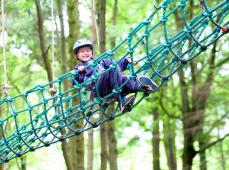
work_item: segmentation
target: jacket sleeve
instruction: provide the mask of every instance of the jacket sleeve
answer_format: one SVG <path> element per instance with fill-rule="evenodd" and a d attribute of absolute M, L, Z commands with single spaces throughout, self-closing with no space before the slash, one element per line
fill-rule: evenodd
<path fill-rule="evenodd" d="M 121 60 L 118 64 L 121 70 L 122 71 L 126 70 L 129 63 L 128 59 L 131 57 L 125 57 L 125 58 Z"/>
<path fill-rule="evenodd" d="M 103 67 L 106 69 L 110 68 L 109 67 L 112 63 L 113 62 L 108 59 L 103 59 L 102 62 Z"/>
<path fill-rule="evenodd" d="M 86 73 L 84 73 L 78 72 L 72 79 L 72 85 L 76 85 L 76 83 L 83 83 L 84 78 Z M 82 66 L 82 64 L 78 64 L 74 69 L 76 71 L 78 71 L 78 67 L 81 66 Z"/>

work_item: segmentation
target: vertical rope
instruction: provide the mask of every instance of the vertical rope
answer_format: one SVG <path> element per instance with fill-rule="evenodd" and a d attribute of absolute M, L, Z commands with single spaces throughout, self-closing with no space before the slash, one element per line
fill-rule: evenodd
<path fill-rule="evenodd" d="M 51 22 L 52 20 L 51 25 L 51 31 L 52 29 L 51 38 L 51 48 L 52 62 L 52 78 L 53 80 L 55 76 L 54 71 L 54 63 L 55 59 L 54 52 L 54 7 L 53 0 L 51 0 Z"/>
<path fill-rule="evenodd" d="M 51 9 L 51 48 L 52 64 L 52 80 L 56 79 L 55 78 L 55 75 L 54 66 L 55 68 L 54 64 L 55 60 L 54 51 L 54 4 L 53 0 L 51 0 L 51 5 L 50 3 Z M 53 96 L 56 92 L 56 91 L 54 83 L 52 83 L 52 88 L 50 88 L 50 92 Z"/>
<path fill-rule="evenodd" d="M 7 78 L 7 69 L 6 54 L 6 48 L 5 33 L 5 18 L 4 14 L 5 16 L 4 11 L 4 0 L 1 1 L 2 17 L 2 37 L 3 53 L 3 61 L 4 77 L 3 75 L 4 79 L 4 87 L 3 85 L 4 91 L 4 96 L 7 96 L 8 94 L 8 89 L 9 87 L 7 81 L 8 83 Z"/>

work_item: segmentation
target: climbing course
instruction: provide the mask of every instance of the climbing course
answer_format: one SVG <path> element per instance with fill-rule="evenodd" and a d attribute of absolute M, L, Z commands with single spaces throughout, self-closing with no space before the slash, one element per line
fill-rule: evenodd
<path fill-rule="evenodd" d="M 141 22 L 128 34 L 126 38 L 122 41 L 114 48 L 98 56 L 92 63 L 87 66 L 94 69 L 94 76 L 81 84 L 77 82 L 66 90 L 62 87 L 64 83 L 69 83 L 79 72 L 74 70 L 58 77 L 54 80 L 46 84 L 39 84 L 32 88 L 16 96 L 6 96 L 0 100 L 0 109 L 3 113 L 3 117 L 0 118 L 0 131 L 2 134 L 0 141 L 0 163 L 6 162 L 14 158 L 42 147 L 47 147 L 54 143 L 63 141 L 72 136 L 81 134 L 89 129 L 98 127 L 101 124 L 124 114 L 126 112 L 120 112 L 117 102 L 112 100 L 112 96 L 119 94 L 123 85 L 114 89 L 111 94 L 102 98 L 98 94 L 95 98 L 90 98 L 90 92 L 87 88 L 87 86 L 98 79 L 100 75 L 112 69 L 116 69 L 119 61 L 128 56 L 130 57 L 132 62 L 129 64 L 128 69 L 131 78 L 141 75 L 145 75 L 153 79 L 160 86 L 151 93 L 156 93 L 178 70 L 183 68 L 187 63 L 206 51 L 214 43 L 224 36 L 228 36 L 228 26 L 229 19 L 228 15 L 229 9 L 229 0 L 220 0 L 212 6 L 208 6 L 205 0 L 202 1 L 202 8 L 200 8 L 200 13 L 196 14 L 194 18 L 188 19 L 187 15 L 188 9 L 188 0 L 165 0 L 156 8 L 149 17 Z M 112 60 L 112 65 L 101 73 L 96 72 L 96 65 L 106 58 Z M 168 21 L 173 20 L 178 13 L 181 19 L 179 24 L 180 30 L 168 24 Z M 136 95 L 137 99 L 130 110 L 141 102 L 149 93 L 138 92 Z M 116 106 L 112 113 L 107 111 L 107 108 L 114 104 Z M 50 87 L 55 87 L 56 89 L 50 93 Z M 83 126 L 75 128 L 80 121 Z M 133 64 L 137 60 L 137 65 Z"/>

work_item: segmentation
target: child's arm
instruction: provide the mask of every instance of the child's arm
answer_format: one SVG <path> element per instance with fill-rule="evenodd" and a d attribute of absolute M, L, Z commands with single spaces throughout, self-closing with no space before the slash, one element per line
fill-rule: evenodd
<path fill-rule="evenodd" d="M 79 83 L 83 83 L 83 82 L 85 75 L 86 70 L 85 66 L 82 65 L 78 65 L 73 69 L 78 70 L 79 70 L 79 73 L 74 76 L 72 80 L 72 85 L 75 85 L 77 81 Z"/>
<path fill-rule="evenodd" d="M 77 69 L 82 73 L 86 71 L 85 66 L 78 66 Z"/>
<path fill-rule="evenodd" d="M 121 68 L 121 72 L 122 71 L 126 70 L 129 63 L 131 63 L 131 57 L 125 57 L 124 59 L 119 62 L 119 67 Z M 138 63 L 135 61 L 133 61 L 133 64 L 135 65 Z"/>

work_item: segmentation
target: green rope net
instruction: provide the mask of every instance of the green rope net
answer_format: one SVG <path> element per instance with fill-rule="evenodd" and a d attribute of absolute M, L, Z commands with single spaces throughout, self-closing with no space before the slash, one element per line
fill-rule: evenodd
<path fill-rule="evenodd" d="M 157 7 L 150 16 L 135 27 L 127 36 L 127 37 L 114 48 L 102 54 L 91 63 L 88 67 L 94 68 L 102 59 L 109 58 L 113 64 L 106 70 L 99 74 L 94 71 L 94 76 L 82 84 L 76 83 L 74 87 L 71 86 L 65 91 L 62 84 L 71 82 L 73 77 L 79 72 L 74 70 L 59 77 L 55 80 L 46 84 L 40 84 L 29 90 L 16 96 L 10 97 L 4 97 L 0 102 L 0 110 L 4 114 L 0 119 L 0 164 L 20 156 L 26 153 L 37 149 L 66 139 L 74 135 L 78 135 L 91 128 L 97 127 L 104 122 L 109 121 L 123 114 L 116 105 L 112 112 L 107 111 L 110 105 L 114 105 L 115 101 L 111 99 L 113 95 L 120 93 L 122 86 L 115 88 L 111 94 L 102 98 L 97 96 L 93 101 L 90 101 L 90 92 L 85 87 L 93 81 L 97 80 L 101 74 L 103 74 L 111 69 L 117 68 L 117 63 L 127 56 L 130 56 L 132 61 L 138 61 L 137 65 L 129 64 L 130 79 L 140 75 L 146 75 L 154 80 L 159 86 L 152 94 L 168 81 L 170 77 L 185 65 L 189 61 L 193 59 L 203 52 L 211 45 L 228 33 L 228 24 L 229 0 L 220 0 L 212 2 L 213 6 L 209 7 L 205 0 L 202 1 L 202 8 L 200 8 L 200 13 L 190 20 L 187 19 L 188 4 L 188 0 L 173 1 L 175 0 L 166 0 Z M 175 14 L 179 14 L 181 18 L 180 24 L 182 27 L 178 32 L 173 25 L 168 25 L 168 20 L 175 20 Z M 150 94 L 139 92 L 133 107 L 134 107 Z M 49 90 L 51 86 L 56 86 L 56 93 L 51 94 Z M 119 60 L 114 60 L 114 56 L 120 56 Z"/>

